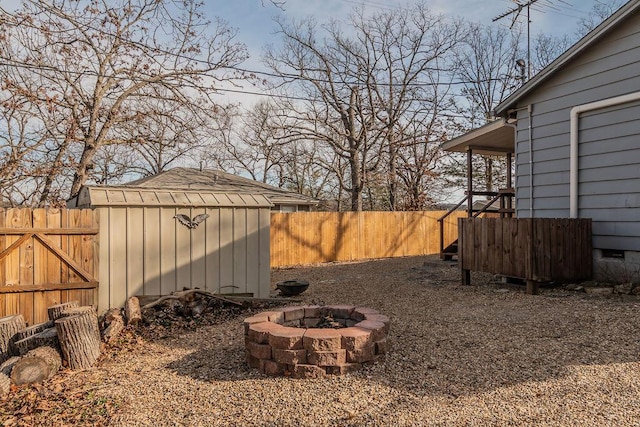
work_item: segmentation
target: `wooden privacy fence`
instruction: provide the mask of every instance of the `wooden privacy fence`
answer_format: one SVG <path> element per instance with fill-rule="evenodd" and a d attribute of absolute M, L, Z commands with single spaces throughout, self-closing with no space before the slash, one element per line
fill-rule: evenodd
<path fill-rule="evenodd" d="M 79 301 L 81 305 L 96 305 L 97 283 L 95 272 L 97 272 L 98 214 L 92 210 L 42 209 L 0 209 L 0 316 L 20 313 L 30 325 L 48 320 L 46 307 L 73 300 Z"/>
<path fill-rule="evenodd" d="M 463 282 L 469 283 L 469 271 L 473 270 L 498 274 L 509 277 L 519 278 L 535 283 L 528 283 L 528 290 L 535 292 L 537 282 L 552 281 L 577 281 L 590 279 L 592 275 L 592 225 L 590 219 L 520 218 L 460 218 L 459 223 L 459 263 L 463 273 Z"/>
<path fill-rule="evenodd" d="M 271 266 L 275 267 L 378 258 L 423 255 L 440 253 L 439 229 L 437 219 L 443 215 L 444 211 L 419 211 L 417 212 L 318 212 L 272 213 L 270 234 Z M 449 242 L 457 238 L 457 218 L 467 214 L 460 210 L 446 219 L 448 224 L 444 238 Z"/>

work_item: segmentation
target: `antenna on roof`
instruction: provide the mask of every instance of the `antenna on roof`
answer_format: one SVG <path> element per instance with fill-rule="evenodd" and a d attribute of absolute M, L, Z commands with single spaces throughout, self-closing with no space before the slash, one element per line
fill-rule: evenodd
<path fill-rule="evenodd" d="M 508 10 L 500 15 L 496 17 L 491 21 L 495 22 L 510 15 L 514 15 L 510 27 L 511 29 L 514 26 L 523 9 L 526 8 L 527 14 L 527 79 L 530 79 L 532 74 L 531 67 L 531 58 L 530 35 L 530 26 L 531 22 L 530 15 L 530 11 L 531 5 L 540 0 L 530 0 L 525 3 L 520 3 L 521 0 L 512 0 L 517 6 L 513 8 Z"/>

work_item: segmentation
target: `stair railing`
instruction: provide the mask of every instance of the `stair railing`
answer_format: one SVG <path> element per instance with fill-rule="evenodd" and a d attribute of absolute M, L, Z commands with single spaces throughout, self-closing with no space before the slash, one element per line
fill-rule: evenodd
<path fill-rule="evenodd" d="M 448 217 L 467 201 L 470 195 L 492 196 L 492 198 L 485 203 L 482 208 L 472 213 L 472 217 L 477 217 L 486 212 L 497 200 L 501 199 L 501 207 L 499 210 L 502 217 L 503 213 L 504 200 L 512 198 L 514 195 L 513 189 L 505 189 L 498 192 L 479 191 L 468 193 L 461 201 L 439 218 L 437 220 L 439 224 L 440 248 L 440 254 L 442 258 L 445 249 L 444 238 L 444 220 Z"/>
<path fill-rule="evenodd" d="M 439 233 L 440 253 L 442 257 L 445 247 L 444 242 L 444 220 L 448 217 L 454 212 L 457 211 L 460 206 L 468 200 L 469 196 L 470 195 L 466 195 L 460 202 L 439 218 L 437 220 L 439 224 Z"/>

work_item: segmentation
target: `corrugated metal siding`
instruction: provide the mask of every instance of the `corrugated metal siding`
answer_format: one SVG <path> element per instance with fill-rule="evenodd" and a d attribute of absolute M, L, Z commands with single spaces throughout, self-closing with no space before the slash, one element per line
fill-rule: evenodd
<path fill-rule="evenodd" d="M 181 190 L 143 189 L 129 188 L 99 187 L 89 186 L 82 189 L 77 201 L 77 207 L 127 206 L 181 206 L 218 207 L 222 206 L 235 207 L 269 207 L 274 205 L 266 196 L 258 194 L 218 193 L 202 190 L 185 191 Z"/>
<path fill-rule="evenodd" d="M 519 108 L 532 104 L 533 186 L 533 217 L 569 217 L 569 161 L 570 109 L 575 106 L 640 90 L 640 16 L 636 15 L 626 21 L 564 69 L 556 73 L 521 102 Z M 583 114 L 580 119 L 580 180 L 588 184 L 580 184 L 580 217 L 593 217 L 594 247 L 640 250 L 640 239 L 636 239 L 634 227 L 630 222 L 617 220 L 622 214 L 638 217 L 635 213 L 628 214 L 629 207 L 633 210 L 638 187 L 639 151 L 633 140 L 639 138 L 640 116 L 637 106 L 626 105 L 620 107 Z M 516 183 L 517 215 L 521 217 L 531 217 L 530 204 L 529 157 L 529 113 L 525 108 L 518 112 L 518 131 L 516 135 Z M 621 194 L 606 198 L 617 191 Z M 620 203 L 627 204 L 624 208 L 619 207 Z M 592 191 L 595 197 L 588 198 Z"/>
<path fill-rule="evenodd" d="M 144 207 L 133 206 L 129 207 L 112 206 L 97 208 L 101 216 L 100 272 L 99 300 L 100 310 L 122 306 L 128 297 L 136 295 L 165 295 L 185 287 L 195 287 L 217 293 L 241 293 L 250 292 L 259 297 L 268 297 L 270 290 L 269 245 L 270 210 L 266 207 L 262 208 L 243 207 L 239 208 L 190 208 L 154 206 Z M 173 218 L 177 214 L 185 214 L 191 218 L 205 212 L 210 216 L 195 229 L 190 230 Z"/>

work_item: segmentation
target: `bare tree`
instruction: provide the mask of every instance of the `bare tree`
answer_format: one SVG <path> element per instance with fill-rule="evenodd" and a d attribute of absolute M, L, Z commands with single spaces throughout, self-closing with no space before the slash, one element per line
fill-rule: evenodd
<path fill-rule="evenodd" d="M 398 139 L 404 141 L 399 150 L 399 159 L 397 173 L 400 185 L 398 208 L 402 210 L 423 210 L 432 208 L 439 202 L 450 195 L 446 185 L 447 181 L 445 174 L 445 155 L 439 146 L 448 139 L 450 133 L 451 119 L 442 115 L 440 109 L 428 109 L 430 114 L 413 117 L 399 128 L 401 133 Z"/>
<path fill-rule="evenodd" d="M 522 53 L 519 49 L 520 33 L 497 27 L 488 27 L 469 23 L 468 32 L 456 52 L 456 64 L 455 73 L 462 84 L 458 98 L 459 111 L 465 118 L 459 131 L 464 132 L 494 120 L 493 113 L 494 108 L 525 80 L 524 68 L 517 67 L 517 61 Z M 506 163 L 498 156 L 475 156 L 473 168 L 475 187 L 481 186 L 488 191 L 493 191 L 496 185 L 504 184 Z M 449 174 L 457 185 L 461 185 L 466 169 L 464 160 L 456 155 L 450 155 Z"/>
<path fill-rule="evenodd" d="M 145 111 L 122 126 L 121 133 L 127 152 L 131 153 L 129 161 L 129 172 L 134 172 L 144 176 L 150 176 L 164 171 L 173 166 L 178 162 L 187 163 L 201 150 L 211 152 L 213 147 L 219 142 L 220 133 L 227 124 L 228 110 L 218 106 L 213 106 L 213 111 L 204 111 L 186 106 L 166 102 L 162 96 L 141 100 L 139 111 Z"/>
<path fill-rule="evenodd" d="M 456 51 L 456 65 L 455 72 L 462 84 L 461 93 L 467 106 L 465 112 L 472 127 L 480 124 L 484 124 L 493 119 L 492 112 L 495 106 L 508 96 L 511 91 L 523 82 L 523 78 L 516 65 L 516 61 L 521 53 L 518 47 L 521 35 L 500 27 L 488 27 L 470 23 L 466 35 Z"/>
<path fill-rule="evenodd" d="M 560 37 L 544 34 L 540 34 L 535 37 L 532 55 L 532 67 L 534 74 L 540 71 L 568 49 L 574 42 L 567 34 Z"/>
<path fill-rule="evenodd" d="M 335 21 L 327 26 L 325 44 L 320 38 L 319 29 L 314 21 L 308 20 L 291 26 L 279 21 L 283 42 L 281 49 L 270 48 L 266 53 L 266 63 L 290 85 L 304 100 L 293 106 L 289 113 L 295 116 L 296 127 L 292 129 L 293 138 L 316 140 L 328 145 L 349 163 L 350 181 L 341 183 L 351 194 L 351 206 L 354 211 L 362 211 L 362 192 L 364 188 L 366 171 L 371 154 L 370 126 L 371 114 L 363 109 L 362 97 L 365 90 L 363 83 L 366 79 L 364 70 L 360 68 L 352 56 L 355 46 L 347 51 L 342 47 L 351 42 L 344 39 L 339 25 Z"/>
<path fill-rule="evenodd" d="M 415 137 L 403 136 L 404 140 L 398 140 L 400 123 L 413 113 L 410 109 L 424 107 L 427 100 L 435 105 L 441 100 L 433 96 L 433 88 L 447 83 L 434 78 L 442 68 L 446 68 L 446 56 L 457 39 L 457 27 L 443 23 L 440 18 L 429 15 L 423 6 L 418 5 L 409 10 L 380 13 L 367 18 L 361 13 L 352 14 L 350 21 L 354 35 L 347 36 L 338 22 L 334 21 L 320 28 L 311 19 L 292 25 L 279 22 L 284 46 L 279 49 L 271 48 L 266 53 L 266 62 L 281 78 L 287 88 L 295 90 L 299 102 L 292 103 L 290 113 L 294 118 L 291 134 L 301 140 L 314 140 L 328 147 L 348 165 L 347 176 L 337 176 L 341 187 L 351 195 L 351 210 L 363 210 L 363 192 L 368 191 L 369 207 L 378 205 L 370 199 L 382 197 L 379 187 L 381 167 L 387 170 L 386 189 L 388 208 L 397 208 L 397 164 L 401 145 L 421 140 Z M 376 192 L 366 187 L 370 184 L 376 186 Z"/>
<path fill-rule="evenodd" d="M 141 115 L 147 114 L 143 100 L 161 99 L 166 120 L 183 120 L 189 111 L 198 117 L 209 111 L 215 112 L 213 97 L 219 81 L 242 77 L 225 72 L 246 58 L 245 46 L 234 42 L 235 32 L 218 20 L 212 26 L 200 10 L 201 4 L 194 0 L 171 1 L 159 0 L 83 0 L 71 2 L 63 0 L 25 0 L 17 12 L 1 10 L 0 32 L 5 36 L 0 53 L 0 67 L 16 69 L 17 78 L 11 80 L 4 90 L 25 94 L 25 98 L 35 105 L 47 105 L 47 109 L 40 108 L 39 124 L 47 139 L 54 141 L 60 158 L 74 157 L 73 178 L 68 177 L 70 194 L 75 195 L 90 176 L 90 171 L 101 148 L 108 145 L 132 142 L 122 139 L 127 124 L 139 122 Z M 51 119 L 51 115 L 66 117 L 64 121 Z"/>
<path fill-rule="evenodd" d="M 451 68 L 451 53 L 460 38 L 460 28 L 458 23 L 445 23 L 442 17 L 430 15 L 423 6 L 419 5 L 409 10 L 396 10 L 377 14 L 366 19 L 361 13 L 353 20 L 358 44 L 363 46 L 363 55 L 358 59 L 367 73 L 366 80 L 368 107 L 373 113 L 381 132 L 387 165 L 387 209 L 397 210 L 399 194 L 398 181 L 398 162 L 408 159 L 403 151 L 415 153 L 412 144 L 423 144 L 430 138 L 428 122 L 446 109 L 450 79 L 443 78 L 443 71 Z M 424 123 L 426 119 L 425 126 L 407 127 L 402 124 L 414 122 Z M 406 129 L 413 129 L 415 133 L 407 134 Z M 413 162 L 421 158 L 413 156 Z"/>
<path fill-rule="evenodd" d="M 30 92 L 22 90 L 17 82 L 23 82 L 22 78 L 14 67 L 0 67 L 0 152 L 0 186 L 2 194 L 2 202 L 12 205 L 36 205 L 50 196 L 54 199 L 58 198 L 61 190 L 61 184 L 54 174 L 74 166 L 74 161 L 65 155 L 68 148 L 70 138 L 66 136 L 59 139 L 51 138 L 52 134 L 65 127 L 68 122 L 67 118 L 57 112 L 52 99 L 48 97 L 34 98 Z M 0 33 L 0 49 L 9 40 Z M 39 92 L 44 92 L 46 88 L 40 88 Z"/>
<path fill-rule="evenodd" d="M 222 146 L 227 158 L 230 162 L 229 169 L 236 173 L 248 173 L 254 180 L 272 184 L 281 187 L 285 184 L 282 177 L 282 169 L 284 165 L 285 147 L 289 142 L 285 136 L 287 124 L 287 118 L 280 108 L 271 102 L 263 101 L 258 103 L 252 108 L 241 115 L 237 113 L 231 118 L 236 122 L 231 128 L 235 127 L 235 131 L 222 141 Z"/>
<path fill-rule="evenodd" d="M 628 0 L 596 0 L 592 6 L 588 16 L 579 20 L 578 23 L 578 27 L 576 30 L 576 34 L 578 37 L 582 37 L 592 30 L 611 15 Z"/>

